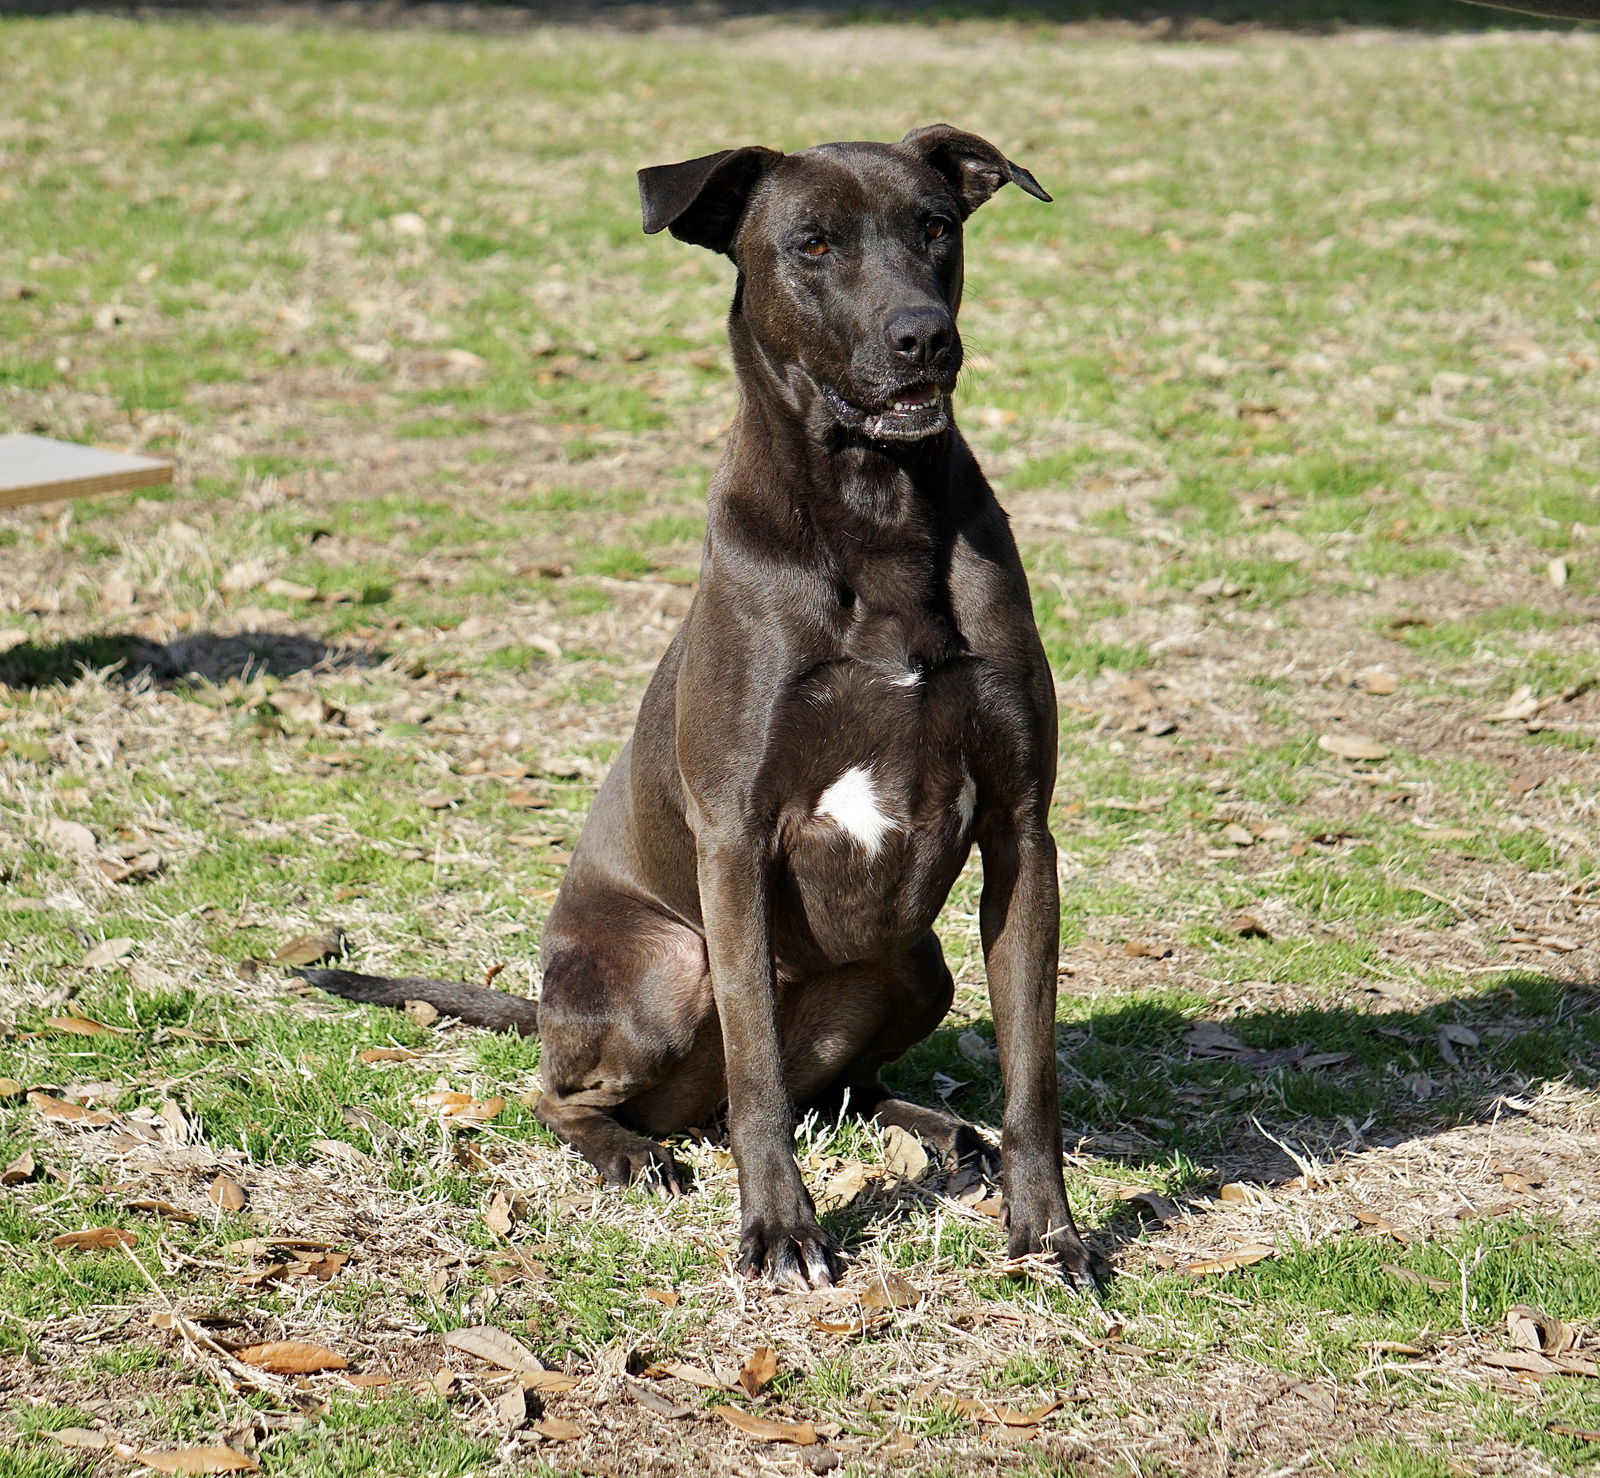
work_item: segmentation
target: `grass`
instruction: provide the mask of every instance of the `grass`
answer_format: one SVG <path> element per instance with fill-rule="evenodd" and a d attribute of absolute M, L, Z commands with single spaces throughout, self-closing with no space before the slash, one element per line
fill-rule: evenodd
<path fill-rule="evenodd" d="M 1177 44 L 1052 29 L 1035 15 L 885 30 L 880 19 L 640 36 L 580 27 L 482 35 L 68 18 L 0 21 L 0 425 L 175 454 L 174 490 L 0 514 L 0 1078 L 116 1116 L 98 1129 L 59 1124 L 0 1083 L 0 1166 L 32 1153 L 36 1172 L 0 1190 L 0 1472 L 51 1478 L 127 1471 L 114 1452 L 62 1448 L 48 1431 L 90 1426 L 137 1449 L 229 1441 L 277 1477 L 755 1470 L 799 1461 L 708 1414 L 719 1402 L 817 1425 L 850 1474 L 1585 1473 L 1600 1456 L 1597 1382 L 1497 1366 L 1518 1303 L 1572 1323 L 1591 1357 L 1600 1320 L 1600 951 L 1595 936 L 1600 506 L 1590 455 L 1600 384 L 1592 37 L 1532 31 L 1323 36 L 1312 4 L 1279 18 L 1306 29 Z M 734 402 L 722 331 L 727 264 L 637 231 L 633 169 L 737 142 L 898 136 L 927 99 L 1002 143 L 1058 196 L 1052 209 L 1004 191 L 971 226 L 962 419 L 1022 539 L 1061 700 L 1061 1105 L 1075 1213 L 1120 1272 L 1102 1303 L 1004 1274 L 996 1223 L 948 1194 L 943 1167 L 826 1213 L 855 1263 L 838 1294 L 776 1297 L 732 1280 L 734 1178 L 720 1145 L 684 1144 L 699 1189 L 680 1203 L 604 1191 L 535 1121 L 538 1042 L 455 1030 L 299 994 L 264 958 L 293 935 L 336 924 L 361 965 L 535 987 L 538 934 L 592 796 L 691 591 L 710 472 Z M 969 868 L 940 926 L 959 990 L 951 1021 L 890 1071 L 897 1089 L 995 1127 L 1001 1109 Z M 568 1441 L 498 1415 L 504 1380 L 437 1338 L 469 1324 L 499 1325 L 579 1383 L 528 1412 L 582 1429 Z M 334 1373 L 250 1384 L 216 1350 L 273 1338 L 322 1342 L 391 1384 L 362 1392 Z M 812 1121 L 798 1143 L 813 1186 L 890 1154 L 876 1131 Z M 781 1370 L 759 1397 L 650 1372 L 669 1360 L 729 1374 L 765 1344 Z M 349 1257 L 326 1281 L 238 1242 L 310 1237 Z M 851 1336 L 871 1276 L 894 1270 L 923 1297 Z M 505 1102 L 480 1131 L 450 1129 L 424 1098 L 441 1088 Z M 949 1398 L 1032 1408 L 1063 1399 L 1037 1426 L 998 1428 Z M 102 1224 L 136 1233 L 130 1249 L 71 1251 L 51 1239 Z M 1384 759 L 1347 761 L 1319 741 L 1355 733 L 1381 742 Z M 219 1173 L 245 1187 L 246 1206 L 225 1212 L 208 1194 Z M 151 1323 L 180 1312 L 218 1348 Z M 690 1414 L 670 1420 L 636 1398 L 642 1385 Z M 64 845 L 59 820 L 90 828 L 91 854 Z M 96 863 L 156 857 L 121 883 Z M 69 1010 L 115 1031 L 63 1030 Z"/>

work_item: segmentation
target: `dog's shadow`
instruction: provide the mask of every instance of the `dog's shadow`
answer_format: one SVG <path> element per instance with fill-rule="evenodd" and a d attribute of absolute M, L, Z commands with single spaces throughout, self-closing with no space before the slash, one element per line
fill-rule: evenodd
<path fill-rule="evenodd" d="M 1600 1077 L 1600 985 L 1510 970 L 1497 987 L 1404 1009 L 1331 1004 L 1262 1009 L 1218 1021 L 1201 1019 L 1159 1002 L 1137 1002 L 1090 1012 L 1057 1028 L 1064 1138 L 1069 1156 L 1081 1166 L 1096 1159 L 1147 1174 L 1167 1197 L 1197 1208 L 1213 1200 L 1221 1184 L 1282 1185 L 1304 1174 L 1308 1164 L 1348 1166 L 1365 1154 L 1518 1113 L 1546 1084 Z M 981 1126 L 998 1126 L 1004 1105 L 998 1064 L 987 1060 L 994 1040 L 993 1022 L 984 1018 L 936 1031 L 884 1075 L 892 1090 L 916 1101 L 938 1103 L 941 1088 L 951 1109 Z M 1083 1229 L 1091 1244 L 1109 1256 L 1148 1232 L 1152 1221 L 1132 1200 L 1107 1221 Z M 879 1207 L 869 1220 L 912 1213 L 917 1202 L 903 1197 L 896 1208 Z M 862 1217 L 846 1217 L 836 1229 L 850 1242 L 860 1239 Z"/>
<path fill-rule="evenodd" d="M 332 645 L 302 630 L 246 630 L 228 633 L 201 631 L 159 643 L 131 633 L 117 633 L 53 642 L 25 642 L 0 654 L 0 687 L 27 690 L 72 686 L 95 674 L 104 674 L 109 682 L 129 686 L 144 682 L 161 687 L 194 680 L 214 683 L 264 676 L 283 678 L 310 671 L 334 671 L 376 666 L 389 654 L 361 644 Z"/>

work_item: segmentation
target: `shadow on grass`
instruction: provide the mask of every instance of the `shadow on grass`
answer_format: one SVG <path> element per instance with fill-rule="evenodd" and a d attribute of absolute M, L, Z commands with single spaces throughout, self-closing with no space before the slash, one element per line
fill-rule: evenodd
<path fill-rule="evenodd" d="M 331 646 L 303 632 L 246 631 L 224 634 L 202 632 L 158 644 L 126 633 L 48 643 L 26 643 L 0 655 L 0 686 L 23 690 L 72 685 L 89 673 L 106 672 L 115 682 L 130 684 L 142 678 L 159 685 L 194 679 L 215 682 L 262 676 L 286 677 L 309 670 L 333 671 L 375 666 L 386 658 L 385 652 L 361 646 Z"/>
<path fill-rule="evenodd" d="M 163 0 L 155 5 L 105 0 L 0 0 L 0 14 L 106 13 L 144 18 L 192 13 L 241 19 L 276 17 L 323 19 L 340 24 L 391 26 L 417 22 L 463 29 L 501 29 L 554 22 L 585 23 L 632 30 L 766 18 L 819 23 L 993 21 L 1138 27 L 1154 39 L 1205 40 L 1234 27 L 1317 33 L 1356 27 L 1435 32 L 1474 32 L 1512 28 L 1566 26 L 1567 22 L 1532 17 L 1455 0 L 1170 0 L 1166 4 L 1139 0 L 825 0 L 555 0 L 493 0 L 459 4 L 436 0 L 365 0 Z M 1551 8 L 1564 8 L 1559 0 L 1548 0 Z"/>
<path fill-rule="evenodd" d="M 1216 1021 L 1164 1002 L 1139 1002 L 1087 1013 L 1058 1027 L 1066 1149 L 1152 1174 L 1171 1197 L 1205 1196 L 1227 1181 L 1279 1185 L 1303 1173 L 1302 1160 L 1326 1163 L 1477 1123 L 1518 1117 L 1520 1104 L 1554 1082 L 1600 1083 L 1600 985 L 1510 970 L 1496 988 L 1405 1010 L 1368 1009 L 1359 1004 L 1264 1009 Z M 967 1028 L 949 1025 L 916 1047 L 884 1076 L 893 1089 L 919 1101 L 936 1102 L 928 1089 L 935 1071 L 968 1084 L 948 1100 L 953 1110 L 975 1120 L 997 1124 L 1003 1103 L 998 1067 L 964 1057 L 958 1039 L 968 1029 L 992 1041 L 994 1024 L 985 1018 Z M 1145 1231 L 1132 1207 L 1094 1230 L 1097 1243 L 1121 1245 Z"/>

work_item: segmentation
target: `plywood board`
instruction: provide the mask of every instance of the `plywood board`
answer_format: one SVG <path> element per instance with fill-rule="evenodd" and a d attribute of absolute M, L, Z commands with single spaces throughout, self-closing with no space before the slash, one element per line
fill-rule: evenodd
<path fill-rule="evenodd" d="M 0 435 L 0 508 L 166 484 L 172 480 L 172 464 L 164 460 L 103 450 L 27 434 Z"/>

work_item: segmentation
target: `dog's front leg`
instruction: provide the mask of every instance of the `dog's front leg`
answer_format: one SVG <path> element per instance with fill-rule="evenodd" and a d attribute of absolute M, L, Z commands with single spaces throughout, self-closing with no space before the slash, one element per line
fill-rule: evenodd
<path fill-rule="evenodd" d="M 1066 1200 L 1054 1027 L 1059 929 L 1059 903 L 1054 842 L 1042 821 L 998 828 L 979 838 L 983 865 L 980 923 L 1005 1096 L 1002 1139 L 1003 1183 L 1011 1257 L 1048 1252 L 1055 1254 L 1068 1281 L 1085 1290 L 1099 1285 L 1103 1271 L 1076 1229 Z"/>
<path fill-rule="evenodd" d="M 837 1249 L 818 1225 L 814 1206 L 801 1178 L 794 1154 L 794 1111 L 783 1076 L 770 926 L 770 902 L 767 855 L 755 838 L 702 838 L 697 847 L 700 893 L 712 986 L 723 1034 L 731 1148 L 737 1165 L 741 1207 L 741 1240 L 738 1267 L 749 1276 L 764 1275 L 772 1284 L 800 1289 L 832 1285 L 838 1273 Z"/>

